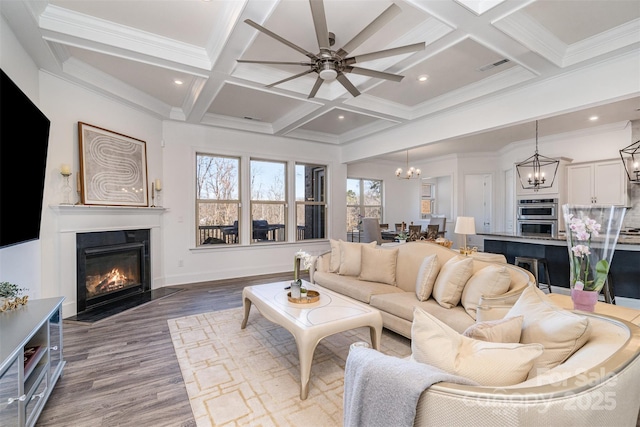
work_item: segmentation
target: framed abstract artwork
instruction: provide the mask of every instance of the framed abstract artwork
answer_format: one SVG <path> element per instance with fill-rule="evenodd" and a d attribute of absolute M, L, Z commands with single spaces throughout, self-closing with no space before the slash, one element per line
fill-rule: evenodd
<path fill-rule="evenodd" d="M 79 121 L 78 126 L 80 162 L 80 188 L 82 204 L 89 205 L 131 206 L 142 207 L 148 206 L 147 162 L 145 141 L 137 139 Z"/>

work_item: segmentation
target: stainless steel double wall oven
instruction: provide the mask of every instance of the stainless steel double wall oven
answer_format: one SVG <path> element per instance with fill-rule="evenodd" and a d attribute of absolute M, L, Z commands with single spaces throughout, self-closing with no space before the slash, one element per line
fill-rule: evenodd
<path fill-rule="evenodd" d="M 517 234 L 521 236 L 538 236 L 557 237 L 558 233 L 558 219 L 559 215 L 558 198 L 542 198 L 540 199 L 519 199 L 517 205 Z"/>

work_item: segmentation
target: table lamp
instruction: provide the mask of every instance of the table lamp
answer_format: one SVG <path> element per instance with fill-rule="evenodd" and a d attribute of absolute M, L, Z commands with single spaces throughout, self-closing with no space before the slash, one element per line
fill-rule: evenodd
<path fill-rule="evenodd" d="M 454 233 L 459 234 L 464 234 L 464 245 L 459 250 L 461 254 L 468 255 L 472 253 L 471 249 L 467 247 L 467 235 L 475 235 L 475 221 L 474 217 L 457 217 L 456 222 Z"/>

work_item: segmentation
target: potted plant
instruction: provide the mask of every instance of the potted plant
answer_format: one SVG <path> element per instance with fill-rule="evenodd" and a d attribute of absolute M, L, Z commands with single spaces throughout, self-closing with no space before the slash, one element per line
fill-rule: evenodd
<path fill-rule="evenodd" d="M 401 231 L 397 234 L 396 239 L 401 243 L 405 243 L 408 237 L 407 233 L 403 231 Z"/>
<path fill-rule="evenodd" d="M 0 313 L 10 309 L 15 308 L 20 304 L 25 305 L 29 296 L 20 297 L 20 295 L 28 289 L 24 288 L 20 288 L 15 284 L 6 281 L 4 282 L 0 282 Z"/>

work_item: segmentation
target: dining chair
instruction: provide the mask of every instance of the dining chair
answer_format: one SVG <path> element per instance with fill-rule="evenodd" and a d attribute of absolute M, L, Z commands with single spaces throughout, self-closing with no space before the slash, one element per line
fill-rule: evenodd
<path fill-rule="evenodd" d="M 403 231 L 402 227 L 402 223 L 395 223 L 395 231 L 398 232 Z"/>
<path fill-rule="evenodd" d="M 376 242 L 381 245 L 382 241 L 381 230 L 378 218 L 368 217 L 362 218 L 362 231 L 360 241 L 361 243 L 365 243 Z"/>
<path fill-rule="evenodd" d="M 431 217 L 429 224 L 430 225 L 438 225 L 438 231 L 437 233 L 438 237 L 444 237 L 446 232 L 446 218 L 444 217 Z"/>
<path fill-rule="evenodd" d="M 409 236 L 408 241 L 413 241 L 420 240 L 422 234 L 421 230 L 422 226 L 420 225 L 409 225 Z"/>

